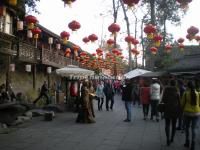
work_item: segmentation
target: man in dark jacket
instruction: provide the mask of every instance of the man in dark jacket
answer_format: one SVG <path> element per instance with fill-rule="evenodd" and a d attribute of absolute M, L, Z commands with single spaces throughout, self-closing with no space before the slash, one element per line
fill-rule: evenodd
<path fill-rule="evenodd" d="M 125 84 L 122 88 L 122 99 L 125 103 L 126 113 L 127 111 L 127 118 L 123 121 L 126 122 L 131 122 L 131 111 L 132 101 L 131 97 L 132 91 L 132 87 L 130 82 L 131 81 L 127 79 Z"/>
<path fill-rule="evenodd" d="M 44 96 L 46 97 L 46 104 L 48 105 L 50 103 L 49 100 L 48 91 L 48 87 L 46 81 L 44 81 L 43 85 L 42 85 L 39 97 L 33 101 L 33 104 L 36 104 L 38 100 Z"/>
<path fill-rule="evenodd" d="M 113 109 L 114 101 L 114 91 L 113 87 L 111 83 L 111 81 L 107 81 L 105 84 L 103 91 L 106 97 L 106 110 L 109 111 L 109 101 L 111 101 L 110 107 L 111 111 Z"/>

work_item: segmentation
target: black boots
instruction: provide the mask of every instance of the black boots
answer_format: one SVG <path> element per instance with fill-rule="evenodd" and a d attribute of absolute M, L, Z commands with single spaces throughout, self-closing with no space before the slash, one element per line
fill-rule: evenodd
<path fill-rule="evenodd" d="M 188 147 L 190 147 L 190 141 L 188 140 L 187 139 L 184 145 L 184 147 L 190 148 Z M 191 146 L 190 150 L 195 150 L 195 142 L 193 141 L 191 142 Z"/>

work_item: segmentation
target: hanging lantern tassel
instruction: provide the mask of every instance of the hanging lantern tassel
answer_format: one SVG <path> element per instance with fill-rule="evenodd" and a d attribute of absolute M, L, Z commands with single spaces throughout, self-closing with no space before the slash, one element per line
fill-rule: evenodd
<path fill-rule="evenodd" d="M 148 33 L 147 36 L 148 39 L 153 39 L 154 35 L 153 33 Z"/>
<path fill-rule="evenodd" d="M 68 38 L 66 37 L 64 38 L 63 39 L 63 44 L 67 44 L 68 42 Z"/>
<path fill-rule="evenodd" d="M 28 29 L 31 30 L 34 28 L 34 23 L 29 23 L 28 25 Z"/>
<path fill-rule="evenodd" d="M 158 41 L 155 41 L 155 46 L 158 47 L 159 47 L 161 43 L 160 40 L 156 40 Z"/>

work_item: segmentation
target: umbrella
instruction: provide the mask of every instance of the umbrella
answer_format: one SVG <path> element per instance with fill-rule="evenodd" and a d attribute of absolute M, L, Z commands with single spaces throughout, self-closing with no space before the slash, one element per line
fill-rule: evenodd
<path fill-rule="evenodd" d="M 135 77 L 140 76 L 148 72 L 152 72 L 147 70 L 141 69 L 137 69 L 139 68 L 135 69 L 125 74 L 124 73 L 125 78 L 126 78 L 130 79 Z"/>
<path fill-rule="evenodd" d="M 85 77 L 94 75 L 94 71 L 86 69 L 80 68 L 77 66 L 71 65 L 67 65 L 69 66 L 60 69 L 56 69 L 56 74 L 57 74 L 64 77 L 71 77 L 69 76 L 74 77 Z"/>

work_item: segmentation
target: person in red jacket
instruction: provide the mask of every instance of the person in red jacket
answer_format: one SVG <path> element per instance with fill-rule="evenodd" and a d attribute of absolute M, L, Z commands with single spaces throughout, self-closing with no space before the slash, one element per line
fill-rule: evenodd
<path fill-rule="evenodd" d="M 150 100 L 150 88 L 147 82 L 145 82 L 144 85 L 144 87 L 141 87 L 140 90 L 140 99 L 143 107 L 143 111 L 144 119 L 145 121 L 148 117 L 149 108 Z"/>

